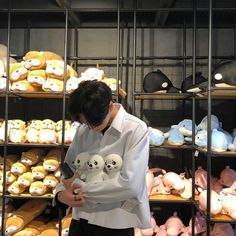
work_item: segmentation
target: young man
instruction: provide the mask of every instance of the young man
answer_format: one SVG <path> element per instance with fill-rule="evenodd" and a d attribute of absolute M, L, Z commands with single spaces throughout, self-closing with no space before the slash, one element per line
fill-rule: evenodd
<path fill-rule="evenodd" d="M 113 103 L 111 90 L 105 83 L 97 81 L 86 81 L 81 83 L 78 88 L 70 95 L 68 109 L 73 118 L 81 123 L 77 131 L 73 141 L 68 150 L 65 160 L 72 169 L 74 169 L 73 165 L 76 155 L 83 152 L 87 152 L 91 154 L 98 154 L 104 157 L 109 154 L 117 154 L 121 156 L 123 160 L 122 168 L 118 177 L 97 182 L 84 182 L 77 179 L 77 184 L 71 185 L 71 180 L 63 180 L 57 189 L 57 201 L 73 208 L 71 225 L 69 235 L 74 236 L 134 236 L 134 227 L 146 228 L 150 227 L 150 211 L 145 178 L 148 166 L 149 150 L 149 141 L 146 124 L 144 122 L 125 111 L 121 104 Z"/>

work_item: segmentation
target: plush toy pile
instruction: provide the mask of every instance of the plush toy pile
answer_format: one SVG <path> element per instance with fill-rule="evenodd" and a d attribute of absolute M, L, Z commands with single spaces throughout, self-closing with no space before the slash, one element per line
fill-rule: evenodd
<path fill-rule="evenodd" d="M 33 120 L 26 122 L 19 119 L 13 120 L 8 120 L 8 130 L 7 134 L 9 142 L 16 143 L 23 143 L 46 144 L 56 144 L 54 143 L 62 144 L 62 127 L 63 123 L 62 120 L 55 122 L 51 119 L 37 120 Z M 79 123 L 66 120 L 64 124 L 64 143 L 66 144 L 71 143 L 75 134 L 76 130 L 79 125 Z M 5 122 L 3 119 L 0 123 L 0 142 L 3 142 L 5 139 Z"/>
<path fill-rule="evenodd" d="M 41 196 L 47 194 L 53 194 L 56 187 L 59 182 L 60 178 L 59 166 L 61 161 L 61 150 L 58 148 L 53 148 L 47 153 L 42 149 L 36 148 L 32 148 L 25 152 L 22 152 L 21 157 L 16 158 L 15 155 L 9 155 L 5 157 L 7 161 L 6 171 L 6 191 L 9 193 L 14 195 L 29 194 L 33 196 Z M 0 165 L 0 179 L 1 191 L 2 193 L 3 173 L 3 167 L 4 166 Z M 4 157 L 0 158 L 0 162 L 3 163 L 3 158 Z"/>
<path fill-rule="evenodd" d="M 178 217 L 177 212 L 174 212 L 172 216 L 169 217 L 163 225 L 158 226 L 156 221 L 154 217 L 152 215 L 151 218 L 151 228 L 145 229 L 143 229 L 135 228 L 135 236 L 189 236 L 193 235 L 192 232 L 192 219 L 190 219 L 189 224 L 188 226 L 185 226 L 181 219 Z M 233 236 L 235 235 L 232 227 L 229 223 L 216 223 L 212 226 L 211 235 L 214 236 L 218 235 L 221 236 Z M 198 211 L 195 216 L 194 225 L 194 235 L 202 236 L 206 236 L 206 221 Z"/>
<path fill-rule="evenodd" d="M 172 125 L 170 130 L 165 133 L 158 129 L 150 127 L 148 128 L 150 140 L 150 144 L 156 146 L 161 146 L 165 142 L 170 145 L 175 146 L 180 146 L 192 142 L 192 120 L 188 119 L 184 119 L 176 125 Z M 228 151 L 236 152 L 236 137 L 233 129 L 232 134 L 222 128 L 222 124 L 219 120 L 215 115 L 211 115 L 211 150 L 218 153 Z M 207 115 L 202 120 L 197 126 L 195 124 L 195 144 L 199 147 L 205 149 L 207 148 Z"/>

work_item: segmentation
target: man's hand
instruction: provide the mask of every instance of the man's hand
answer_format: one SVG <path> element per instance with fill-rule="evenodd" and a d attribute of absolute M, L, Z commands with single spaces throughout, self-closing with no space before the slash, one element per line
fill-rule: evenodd
<path fill-rule="evenodd" d="M 82 207 L 84 204 L 84 198 L 82 192 L 80 190 L 80 186 L 78 185 L 73 185 L 73 187 L 71 186 L 66 188 L 66 190 L 59 192 L 58 196 L 58 200 L 63 203 L 66 204 L 71 207 Z"/>
<path fill-rule="evenodd" d="M 79 178 L 79 175 L 77 174 L 73 174 L 75 175 L 71 178 L 67 179 L 63 179 L 62 181 L 66 188 L 70 188 L 73 182 L 76 178 Z"/>

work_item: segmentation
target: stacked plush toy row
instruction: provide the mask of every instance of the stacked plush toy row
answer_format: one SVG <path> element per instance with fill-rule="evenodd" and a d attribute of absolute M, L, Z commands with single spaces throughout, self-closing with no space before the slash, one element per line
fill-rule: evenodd
<path fill-rule="evenodd" d="M 42 199 L 33 199 L 28 201 L 22 205 L 18 208 L 9 213 L 6 217 L 5 230 L 5 234 L 3 235 L 10 236 L 12 235 L 17 236 L 24 236 L 28 235 L 35 236 L 58 236 L 59 232 L 58 225 L 58 221 L 53 219 L 51 220 L 43 216 L 42 215 L 43 211 L 47 208 L 48 204 L 46 200 Z M 72 218 L 70 213 L 62 219 L 62 236 L 67 236 L 69 231 L 69 226 Z"/>
<path fill-rule="evenodd" d="M 170 130 L 164 134 L 161 130 L 149 127 L 150 144 L 156 146 L 160 146 L 166 141 L 168 145 L 179 146 L 192 142 L 192 120 L 188 119 L 184 119 L 184 120 L 180 122 L 176 125 L 172 125 Z M 211 115 L 211 131 L 212 129 L 211 138 L 211 147 L 212 151 L 218 152 L 231 151 L 236 151 L 236 138 L 235 129 L 233 129 L 232 134 L 222 128 L 222 124 L 219 120 L 215 115 Z M 207 147 L 207 117 L 204 117 L 197 127 L 195 124 L 195 143 L 198 147 L 206 149 Z"/>
<path fill-rule="evenodd" d="M 158 226 L 156 221 L 154 217 L 152 215 L 151 222 L 152 227 L 148 229 L 143 229 L 135 228 L 135 236 L 189 236 L 193 235 L 192 232 L 192 219 L 190 219 L 189 224 L 186 228 L 182 221 L 178 216 L 176 212 L 174 212 L 174 214 L 168 218 L 164 224 L 160 226 Z M 217 235 L 222 236 L 235 236 L 234 230 L 233 230 L 232 226 L 228 223 L 216 223 L 212 228 L 211 236 L 215 236 Z M 205 236 L 206 236 L 206 221 L 201 215 L 198 211 L 197 213 L 194 220 L 194 235 Z"/>
<path fill-rule="evenodd" d="M 215 215 L 219 213 L 227 215 L 236 220 L 236 206 L 234 203 L 236 200 L 236 171 L 230 168 L 230 166 L 226 166 L 220 173 L 220 180 L 215 177 L 211 177 L 211 214 Z M 146 179 L 149 197 L 150 196 L 161 194 L 165 194 L 166 195 L 171 194 L 178 195 L 185 199 L 188 199 L 192 197 L 192 178 L 185 178 L 184 173 L 178 174 L 171 172 L 167 172 L 164 170 L 162 170 L 162 174 L 155 176 L 154 174 L 160 169 L 154 168 L 148 171 L 146 175 Z M 205 212 L 207 205 L 207 172 L 202 167 L 198 167 L 198 168 L 195 172 L 195 194 L 199 196 L 199 207 Z"/>
<path fill-rule="evenodd" d="M 49 152 L 45 153 L 44 149 L 34 148 L 22 153 L 20 158 L 16 155 L 6 155 L 6 180 L 5 187 L 7 192 L 11 194 L 18 195 L 24 193 L 28 193 L 34 196 L 40 196 L 46 194 L 53 194 L 54 190 L 59 182 L 61 173 L 60 172 L 59 167 L 61 159 L 61 150 L 58 148 L 52 148 Z M 0 160 L 0 191 L 3 192 L 3 157 Z"/>
<path fill-rule="evenodd" d="M 50 119 L 38 120 L 33 120 L 26 122 L 19 119 L 13 120 L 8 120 L 8 130 L 7 134 L 9 142 L 16 143 L 20 143 L 51 144 L 56 144 L 54 143 L 62 144 L 62 127 L 64 121 L 60 120 L 56 122 Z M 74 136 L 79 123 L 66 120 L 64 124 L 64 143 L 67 144 L 72 142 Z M 5 121 L 0 119 L 0 142 L 3 142 L 5 139 Z"/>

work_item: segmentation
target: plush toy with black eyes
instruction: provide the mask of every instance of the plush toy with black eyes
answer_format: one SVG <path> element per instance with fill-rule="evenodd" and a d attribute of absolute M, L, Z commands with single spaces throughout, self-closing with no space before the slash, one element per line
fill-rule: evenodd
<path fill-rule="evenodd" d="M 105 168 L 107 175 L 108 173 L 108 178 L 113 178 L 119 175 L 120 174 L 121 166 L 122 168 L 123 161 L 120 155 L 116 154 L 110 154 L 108 155 L 104 158 L 105 162 Z"/>
<path fill-rule="evenodd" d="M 104 169 L 105 163 L 103 157 L 97 154 L 93 154 L 87 162 L 86 167 L 86 182 L 100 182 L 108 178 L 106 172 L 105 174 Z"/>
<path fill-rule="evenodd" d="M 44 119 L 42 122 L 40 131 L 39 136 L 39 143 L 43 143 L 50 144 L 56 143 L 56 139 L 55 122 L 49 119 Z"/>

